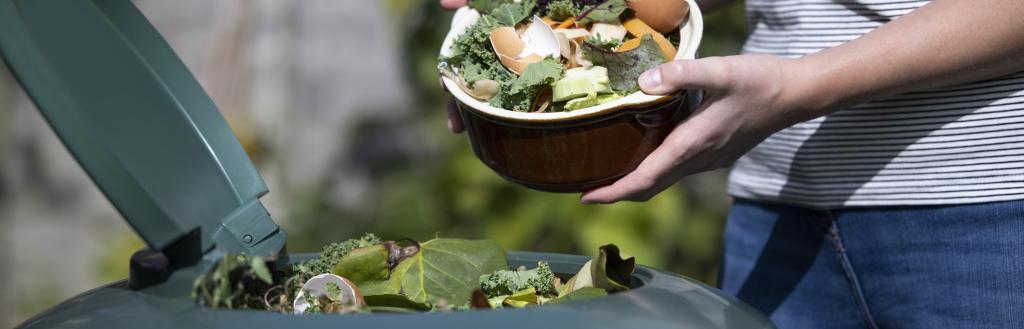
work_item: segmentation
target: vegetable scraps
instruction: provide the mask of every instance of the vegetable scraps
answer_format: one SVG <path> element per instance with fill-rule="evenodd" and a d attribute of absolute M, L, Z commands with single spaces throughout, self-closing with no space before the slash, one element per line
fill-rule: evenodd
<path fill-rule="evenodd" d="M 490 240 L 435 239 L 420 243 L 412 240 L 384 241 L 371 234 L 362 237 L 328 245 L 318 258 L 272 271 L 262 258 L 239 254 L 225 255 L 212 271 L 196 279 L 192 296 L 199 304 L 214 308 L 249 309 L 299 314 L 448 311 L 477 308 L 492 309 L 507 307 L 519 308 L 567 302 L 604 296 L 609 293 L 628 289 L 635 264 L 633 258 L 623 258 L 615 245 L 602 246 L 592 260 L 564 283 L 545 262 L 538 262 L 534 268 L 509 269 L 505 249 Z"/>
<path fill-rule="evenodd" d="M 541 112 L 577 110 L 605 103 L 639 91 L 637 79 L 642 72 L 674 58 L 677 45 L 661 34 L 678 28 L 688 15 L 687 2 L 680 0 L 471 0 L 468 5 L 480 14 L 479 18 L 453 41 L 449 56 L 439 58 L 441 73 L 454 81 L 468 94 L 495 107 L 522 112 Z"/>

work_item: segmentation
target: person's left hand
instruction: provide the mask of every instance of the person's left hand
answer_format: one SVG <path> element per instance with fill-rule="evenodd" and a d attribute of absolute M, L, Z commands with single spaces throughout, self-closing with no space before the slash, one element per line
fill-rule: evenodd
<path fill-rule="evenodd" d="M 799 60 L 794 60 L 762 55 L 735 56 L 673 61 L 648 71 L 640 77 L 640 84 L 644 92 L 650 94 L 670 94 L 684 89 L 705 91 L 704 99 L 698 110 L 669 134 L 661 145 L 650 154 L 634 171 L 612 184 L 585 192 L 580 201 L 586 204 L 626 201 L 645 201 L 669 187 L 685 176 L 729 166 L 742 155 L 773 133 L 793 124 L 825 114 L 811 104 L 815 104 L 807 86 L 814 86 L 807 81 Z"/>

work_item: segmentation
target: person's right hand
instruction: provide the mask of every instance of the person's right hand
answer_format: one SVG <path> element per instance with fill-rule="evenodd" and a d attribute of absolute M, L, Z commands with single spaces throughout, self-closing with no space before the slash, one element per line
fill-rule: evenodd
<path fill-rule="evenodd" d="M 450 131 L 454 133 L 460 133 L 464 131 L 464 127 L 460 116 L 459 115 L 456 101 L 453 97 L 448 103 L 447 116 L 447 125 Z M 466 5 L 468 0 L 440 0 L 441 7 L 447 10 L 453 10 Z"/>

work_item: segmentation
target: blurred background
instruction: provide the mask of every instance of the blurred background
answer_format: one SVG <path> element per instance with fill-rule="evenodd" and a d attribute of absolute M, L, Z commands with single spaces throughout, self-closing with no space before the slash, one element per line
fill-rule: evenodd
<path fill-rule="evenodd" d="M 607 206 L 581 206 L 577 195 L 537 192 L 505 182 L 474 157 L 465 136 L 449 134 L 444 126 L 446 95 L 438 88 L 437 54 L 451 17 L 437 7 L 436 0 L 337 1 L 333 0 L 276 1 L 272 0 L 136 0 L 138 6 L 170 43 L 220 108 L 265 179 L 272 193 L 262 199 L 278 223 L 289 231 L 290 252 L 316 252 L 324 244 L 372 232 L 389 239 L 408 237 L 425 241 L 436 236 L 495 239 L 507 249 L 590 254 L 601 244 L 615 243 L 643 263 L 715 284 L 721 249 L 722 228 L 729 200 L 724 191 L 725 171 L 693 175 L 647 203 L 626 203 Z M 11 327 L 65 299 L 99 285 L 127 277 L 128 256 L 143 245 L 62 146 L 5 67 L 0 67 L 0 327 Z M 702 57 L 737 53 L 746 34 L 741 2 L 707 16 Z"/>

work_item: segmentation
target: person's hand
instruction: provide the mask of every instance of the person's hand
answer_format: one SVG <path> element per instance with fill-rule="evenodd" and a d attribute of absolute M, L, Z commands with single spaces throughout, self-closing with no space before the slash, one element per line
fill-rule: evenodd
<path fill-rule="evenodd" d="M 460 116 L 459 115 L 457 105 L 455 99 L 451 98 L 448 103 L 447 110 L 447 125 L 450 131 L 454 133 L 460 133 L 464 131 L 464 127 Z M 468 0 L 440 0 L 441 7 L 447 10 L 453 10 L 466 5 Z"/>
<path fill-rule="evenodd" d="M 793 124 L 824 114 L 810 106 L 803 87 L 806 83 L 800 61 L 768 56 L 745 55 L 669 62 L 644 73 L 639 82 L 644 92 L 650 94 L 669 94 L 685 89 L 706 91 L 704 99 L 698 110 L 669 134 L 661 145 L 656 149 L 632 172 L 610 185 L 585 192 L 580 201 L 586 204 L 611 203 L 625 200 L 634 201 L 646 201 L 687 175 L 726 167 L 771 134 Z"/>

